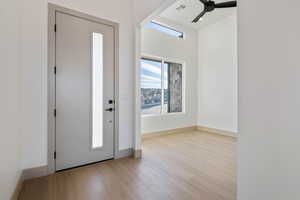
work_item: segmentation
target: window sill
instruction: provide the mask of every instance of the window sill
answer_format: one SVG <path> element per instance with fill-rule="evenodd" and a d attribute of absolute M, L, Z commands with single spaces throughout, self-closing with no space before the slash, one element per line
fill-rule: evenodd
<path fill-rule="evenodd" d="M 171 116 L 184 115 L 187 113 L 183 112 L 179 112 L 175 113 L 171 113 L 157 114 L 149 114 L 141 115 L 142 118 L 155 117 L 160 117 Z"/>

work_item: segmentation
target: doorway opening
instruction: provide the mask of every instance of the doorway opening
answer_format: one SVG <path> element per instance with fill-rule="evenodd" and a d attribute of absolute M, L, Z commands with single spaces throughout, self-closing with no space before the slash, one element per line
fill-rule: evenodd
<path fill-rule="evenodd" d="M 238 78 L 237 68 L 237 23 L 236 8 L 217 9 L 213 12 L 209 12 L 200 18 L 197 23 L 193 23 L 194 19 L 206 7 L 199 0 L 181 0 L 169 5 L 164 5 L 141 23 L 137 31 L 136 74 L 136 122 L 135 149 L 142 149 L 144 157 L 162 162 L 162 168 L 168 171 L 165 167 L 171 165 L 184 174 L 187 169 L 194 171 L 190 167 L 199 169 L 199 173 L 206 173 L 224 183 L 226 182 L 226 189 L 223 193 L 225 199 L 236 199 L 236 178 L 237 122 L 237 110 L 238 106 L 237 89 Z M 230 173 L 225 176 L 218 176 L 212 175 L 223 169 Z M 218 157 L 227 158 L 222 160 L 213 157 L 210 152 L 215 152 Z M 210 166 L 211 172 L 198 166 Z M 211 141 L 217 142 L 212 146 Z M 217 0 L 215 4 L 223 2 Z M 180 167 L 177 163 L 184 163 Z M 208 152 L 202 152 L 203 148 Z M 199 155 L 193 155 L 196 151 Z"/>

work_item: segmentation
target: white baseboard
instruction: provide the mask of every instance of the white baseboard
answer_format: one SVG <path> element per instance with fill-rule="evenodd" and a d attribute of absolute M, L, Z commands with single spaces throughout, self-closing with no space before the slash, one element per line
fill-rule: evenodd
<path fill-rule="evenodd" d="M 176 134 L 184 132 L 193 131 L 197 130 L 197 127 L 196 126 L 193 126 L 189 127 L 179 128 L 167 130 L 155 132 L 146 133 L 142 135 L 142 140 L 148 139 L 151 138 L 165 135 Z"/>
<path fill-rule="evenodd" d="M 24 181 L 30 179 L 31 179 L 48 175 L 48 166 L 40 166 L 42 167 L 38 167 L 26 169 L 22 170 L 22 171 L 17 182 L 15 189 L 10 200 L 18 200 L 19 196 L 23 186 Z"/>
<path fill-rule="evenodd" d="M 184 132 L 192 131 L 196 131 L 196 130 L 204 132 L 217 134 L 226 136 L 235 137 L 235 138 L 237 137 L 237 133 L 219 129 L 202 126 L 198 125 L 199 126 L 194 126 L 190 127 L 180 128 L 156 132 L 146 133 L 142 135 L 142 140 L 151 139 L 149 138 L 157 137 L 165 135 L 176 134 Z"/>
<path fill-rule="evenodd" d="M 42 166 L 40 167 L 31 168 L 27 169 L 24 169 L 21 174 L 18 181 L 14 192 L 11 198 L 11 200 L 18 200 L 19 195 L 21 191 L 23 183 L 26 180 L 36 178 L 45 176 L 49 174 L 48 171 L 48 166 Z M 128 157 L 132 157 L 137 154 L 133 151 L 132 147 L 131 149 L 127 149 L 118 151 L 115 158 L 118 159 Z"/>
<path fill-rule="evenodd" d="M 11 198 L 9 199 L 12 200 L 18 200 L 19 198 L 19 196 L 21 192 L 24 180 L 22 178 L 22 172 L 19 177 L 14 191 Z"/>
<path fill-rule="evenodd" d="M 48 166 L 46 165 L 44 166 L 36 167 L 34 168 L 24 169 L 22 175 L 22 179 L 25 180 L 36 178 L 48 175 L 49 174 L 48 171 Z"/>
<path fill-rule="evenodd" d="M 142 154 L 142 150 L 141 149 L 137 150 L 135 150 L 131 148 L 129 149 L 121 150 L 118 152 L 117 153 L 115 157 L 115 159 L 119 159 L 128 157 L 132 157 L 138 159 L 136 158 L 141 158 Z"/>
<path fill-rule="evenodd" d="M 26 169 L 23 170 L 21 177 L 22 180 L 26 180 L 40 177 L 44 176 L 49 175 L 48 168 L 48 166 L 40 166 L 42 167 L 38 167 Z M 116 153 L 116 159 L 133 156 L 134 153 L 132 148 L 128 148 L 130 149 L 121 150 Z"/>
<path fill-rule="evenodd" d="M 118 159 L 128 157 L 132 157 L 134 154 L 134 152 L 132 148 L 128 148 L 130 149 L 119 150 L 116 154 L 115 157 L 115 159 Z"/>
<path fill-rule="evenodd" d="M 237 133 L 236 132 L 232 132 L 218 129 L 206 127 L 204 126 L 199 126 L 198 124 L 197 129 L 197 130 L 205 132 L 217 134 L 226 136 L 235 137 L 235 138 L 237 137 Z"/>
<path fill-rule="evenodd" d="M 140 159 L 142 156 L 142 149 L 138 149 L 140 150 L 135 150 L 134 153 L 133 157 L 136 159 Z"/>

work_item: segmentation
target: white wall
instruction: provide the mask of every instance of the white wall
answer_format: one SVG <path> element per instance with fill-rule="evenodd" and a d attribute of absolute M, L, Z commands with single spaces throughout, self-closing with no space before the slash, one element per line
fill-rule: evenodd
<path fill-rule="evenodd" d="M 247 0 L 239 2 L 238 26 L 239 64 L 239 135 L 238 180 L 238 200 L 295 199 L 299 197 L 299 175 L 300 162 L 298 158 L 300 137 L 299 130 L 299 113 L 300 109 L 299 84 L 299 42 L 300 29 L 298 25 L 300 3 L 296 1 L 289 1 L 285 4 L 278 0 Z M 17 8 L 20 1 L 10 0 L 1 4 L 0 11 L 1 28 L 1 74 L 1 135 L 6 134 L 0 141 L 0 155 L 2 165 L 0 165 L 1 179 L 0 178 L 1 199 L 6 199 L 10 196 L 19 173 L 18 132 L 18 114 L 19 80 L 16 76 L 19 72 L 17 61 L 18 43 L 18 21 Z M 107 17 L 121 22 L 123 46 L 120 54 L 124 75 L 121 82 L 124 95 L 121 101 L 122 110 L 121 115 L 124 122 L 121 139 L 122 143 L 121 148 L 125 148 L 131 143 L 132 129 L 132 96 L 133 90 L 130 86 L 132 75 L 131 55 L 133 52 L 131 42 L 133 35 L 124 23 L 128 19 L 127 2 L 123 0 L 113 1 L 80 0 L 68 1 L 57 1 L 56 2 L 70 6 L 97 16 Z M 39 130 L 28 128 L 26 136 L 32 138 L 33 146 L 22 147 L 33 153 L 26 155 L 25 162 L 30 156 L 35 158 L 31 165 L 43 165 L 46 158 L 39 158 L 39 151 L 45 152 L 47 147 L 43 144 L 46 140 L 44 127 Z M 28 6 L 32 5 L 34 9 L 30 9 L 25 15 L 45 16 L 45 6 L 31 0 L 27 0 Z M 31 26 L 35 28 L 43 27 L 38 33 L 34 30 L 28 30 L 27 36 L 42 33 L 46 30 L 46 24 L 36 19 L 31 23 L 37 23 Z M 45 41 L 39 41 L 37 45 L 23 47 L 24 50 L 38 52 Z M 32 67 L 28 65 L 30 77 L 23 77 L 22 80 L 39 79 L 39 72 L 35 73 Z M 43 96 L 44 92 L 42 88 L 35 89 L 34 96 L 28 98 L 28 102 L 34 101 L 35 97 Z M 42 113 L 43 106 L 33 113 L 25 113 L 28 118 L 36 118 L 37 113 Z M 143 0 L 141 13 L 150 13 Z M 28 58 L 33 60 L 41 54 L 35 53 Z M 40 66 L 44 70 L 47 66 L 34 63 L 37 70 Z M 38 120 L 34 123 L 46 123 L 42 120 Z M 45 83 L 43 78 L 39 84 Z M 157 5 L 162 1 L 156 0 Z M 35 137 L 41 138 L 35 141 Z M 277 13 L 281 13 L 280 18 Z"/>
<path fill-rule="evenodd" d="M 0 157 L 1 161 L 0 170 L 0 199 L 9 199 L 14 190 L 22 169 L 45 165 L 47 164 L 47 45 L 47 0 L 31 0 L 23 1 L 12 0 L 3 2 L 0 8 L 0 25 L 5 28 L 1 31 L 0 59 L 1 65 L 1 85 L 1 109 L 0 118 L 1 124 Z M 125 149 L 131 147 L 133 138 L 133 73 L 134 63 L 133 59 L 134 49 L 134 31 L 135 21 L 140 22 L 157 7 L 163 2 L 168 1 L 157 0 L 151 1 L 151 6 L 145 1 L 136 1 L 126 0 L 110 1 L 92 0 L 88 1 L 80 0 L 50 0 L 50 2 L 96 16 L 114 21 L 120 23 L 120 109 L 120 142 L 119 149 Z M 134 7 L 139 12 L 133 12 Z"/>
<path fill-rule="evenodd" d="M 238 71 L 237 62 L 237 29 L 236 14 L 235 11 L 232 15 L 220 20 L 213 24 L 207 25 L 203 27 L 199 30 L 199 36 L 198 43 L 199 51 L 198 53 L 199 57 L 198 92 L 199 96 L 198 105 L 198 118 L 197 123 L 198 125 L 232 132 L 237 132 L 237 109 L 238 105 L 237 98 L 238 79 L 237 75 Z"/>
<path fill-rule="evenodd" d="M 197 97 L 197 84 L 195 84 L 197 77 L 197 31 L 174 23 L 165 19 L 159 19 L 157 20 L 185 33 L 185 39 L 180 39 L 165 33 L 160 32 L 148 27 L 143 26 L 141 36 L 141 48 L 142 54 L 151 55 L 169 59 L 170 60 L 185 62 L 185 113 L 177 114 L 154 116 L 142 116 L 142 133 L 146 133 L 178 128 L 188 127 L 196 125 Z"/>
<path fill-rule="evenodd" d="M 20 45 L 20 17 L 19 13 L 20 9 L 19 0 L 1 1 L 0 14 L 0 25 L 1 27 L 0 38 L 0 95 L 0 142 L 0 200 L 9 200 L 15 188 L 16 183 L 20 176 L 21 163 L 20 144 L 21 143 L 20 136 L 20 79 L 20 68 L 19 64 L 20 58 L 20 53 L 19 49 Z"/>
<path fill-rule="evenodd" d="M 173 4 L 176 0 L 150 0 L 152 1 L 146 0 L 132 0 L 133 3 L 134 13 L 135 24 L 140 24 L 146 18 L 155 16 L 168 7 Z"/>
<path fill-rule="evenodd" d="M 47 116 L 46 112 L 47 104 L 47 25 L 47 0 L 30 0 L 19 2 L 22 9 L 21 39 L 22 70 L 21 81 L 22 89 L 21 93 L 22 105 L 22 125 L 21 129 L 22 135 L 22 168 L 30 168 L 47 164 Z M 134 129 L 133 128 L 133 108 L 134 90 L 133 86 L 134 80 L 134 45 L 135 21 L 140 22 L 157 7 L 164 1 L 160 0 L 151 1 L 151 6 L 146 2 L 127 0 L 103 1 L 105 0 L 48 0 L 52 3 L 116 22 L 120 24 L 120 50 L 119 54 L 120 70 L 119 84 L 120 94 L 120 124 L 119 149 L 126 149 L 132 147 Z M 139 12 L 134 12 L 134 8 Z"/>
<path fill-rule="evenodd" d="M 239 77 L 239 128 L 238 169 L 238 200 L 268 199 L 277 200 L 286 200 L 299 199 L 300 195 L 299 184 L 300 170 L 300 161 L 299 157 L 300 147 L 300 129 L 299 125 L 300 99 L 299 87 L 300 83 L 299 75 L 300 71 L 299 53 L 300 41 L 299 10 L 300 2 L 290 0 L 283 4 L 278 0 L 250 0 L 239 2 L 238 21 Z"/>
<path fill-rule="evenodd" d="M 21 123 L 22 145 L 22 169 L 31 168 L 47 164 L 47 160 L 47 133 L 47 108 L 46 110 L 47 102 L 47 21 L 47 4 L 46 0 L 30 0 L 26 1 L 19 1 L 21 5 L 21 76 Z"/>
<path fill-rule="evenodd" d="M 22 164 L 23 168 L 30 168 L 47 164 L 47 133 L 46 129 L 47 117 L 46 113 L 47 85 L 47 28 L 47 2 L 44 0 L 30 0 L 23 4 L 22 25 L 22 74 L 21 78 L 22 84 L 22 141 L 23 139 L 22 148 L 23 159 Z M 120 105 L 120 139 L 119 149 L 126 149 L 132 147 L 133 129 L 133 71 L 133 23 L 132 4 L 127 1 L 102 1 L 94 0 L 90 1 L 78 0 L 51 0 L 49 2 L 79 11 L 102 18 L 114 21 L 120 23 L 120 55 L 119 59 L 120 63 L 120 74 L 119 81 L 120 97 L 119 101 Z"/>

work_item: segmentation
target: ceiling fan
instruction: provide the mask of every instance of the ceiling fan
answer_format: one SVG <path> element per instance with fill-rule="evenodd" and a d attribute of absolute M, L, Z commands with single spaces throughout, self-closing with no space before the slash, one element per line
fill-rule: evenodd
<path fill-rule="evenodd" d="M 217 8 L 228 8 L 235 7 L 237 6 L 237 2 L 235 1 L 231 1 L 219 3 L 215 3 L 214 1 L 210 0 L 198 0 L 204 4 L 204 10 L 191 22 L 195 23 L 199 21 L 207 12 L 210 12 Z"/>

